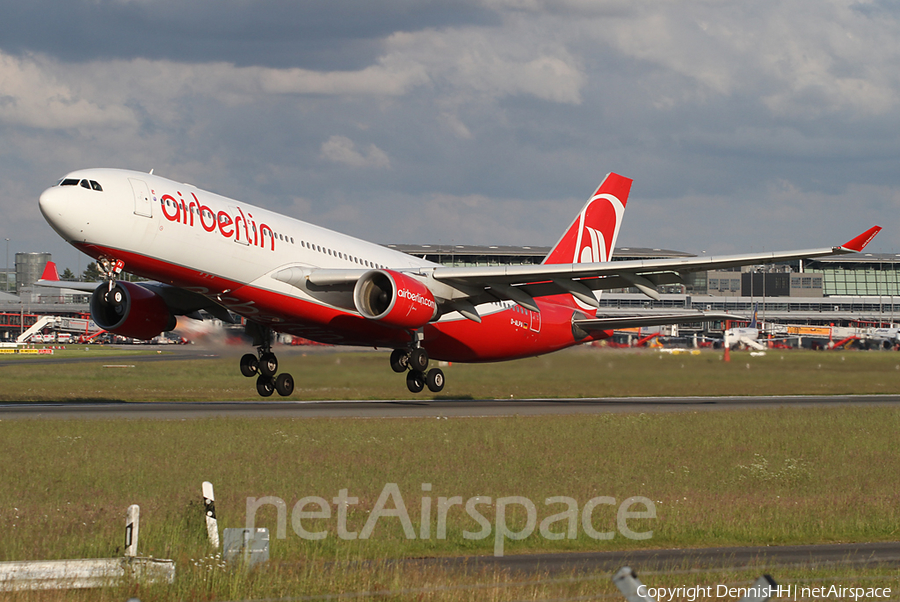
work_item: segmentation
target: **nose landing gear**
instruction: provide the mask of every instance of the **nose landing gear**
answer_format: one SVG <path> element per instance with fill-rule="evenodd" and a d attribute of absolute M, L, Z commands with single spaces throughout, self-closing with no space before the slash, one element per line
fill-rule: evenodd
<path fill-rule="evenodd" d="M 401 373 L 407 370 L 406 383 L 409 391 L 413 393 L 419 393 L 427 386 L 430 391 L 436 393 L 443 389 L 445 381 L 443 371 L 437 367 L 428 371 L 429 357 L 427 351 L 421 347 L 415 347 L 411 349 L 395 349 L 390 356 L 390 365 L 395 372 Z"/>

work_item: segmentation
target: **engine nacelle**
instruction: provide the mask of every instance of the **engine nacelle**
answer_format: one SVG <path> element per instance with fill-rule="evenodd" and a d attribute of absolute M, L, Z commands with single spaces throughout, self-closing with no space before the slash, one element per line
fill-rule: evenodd
<path fill-rule="evenodd" d="M 410 276 L 390 270 L 372 270 L 361 276 L 354 289 L 354 304 L 358 312 L 366 318 L 379 321 L 388 325 L 400 328 L 415 329 L 423 326 L 438 316 L 438 305 L 428 287 L 420 281 Z"/>
<path fill-rule="evenodd" d="M 120 281 L 110 291 L 107 284 L 102 284 L 92 293 L 90 306 L 92 318 L 97 325 L 106 330 L 122 336 L 145 340 L 151 339 L 162 332 L 174 329 L 176 325 L 176 319 L 171 313 L 162 297 L 150 290 L 133 283 Z"/>

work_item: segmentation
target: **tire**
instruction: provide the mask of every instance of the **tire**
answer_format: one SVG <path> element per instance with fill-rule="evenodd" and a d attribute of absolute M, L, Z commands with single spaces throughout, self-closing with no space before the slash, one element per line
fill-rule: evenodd
<path fill-rule="evenodd" d="M 391 353 L 390 360 L 390 365 L 394 372 L 401 373 L 407 370 L 409 366 L 409 353 L 403 349 L 396 349 Z"/>
<path fill-rule="evenodd" d="M 409 365 L 411 370 L 418 371 L 424 373 L 428 367 L 429 359 L 427 351 L 423 348 L 420 347 L 412 350 L 409 356 Z"/>
<path fill-rule="evenodd" d="M 272 353 L 264 353 L 260 359 L 258 366 L 259 372 L 263 375 L 271 377 L 276 374 L 278 367 L 278 362 L 276 356 Z"/>
<path fill-rule="evenodd" d="M 240 361 L 240 369 L 242 374 L 246 377 L 251 377 L 257 375 L 259 363 L 257 357 L 252 354 L 245 354 Z"/>
<path fill-rule="evenodd" d="M 426 385 L 430 391 L 435 393 L 439 392 L 444 388 L 445 380 L 442 370 L 435 368 L 436 369 L 429 370 L 425 378 Z"/>
<path fill-rule="evenodd" d="M 282 373 L 274 380 L 274 386 L 279 395 L 284 397 L 292 394 L 294 389 L 294 384 L 293 377 L 287 373 Z"/>
<path fill-rule="evenodd" d="M 275 379 L 270 376 L 264 375 L 260 375 L 257 380 L 256 387 L 260 396 L 265 397 L 270 397 L 275 390 Z"/>
<path fill-rule="evenodd" d="M 425 379 L 422 372 L 415 370 L 410 370 L 407 375 L 406 380 L 409 391 L 413 393 L 419 393 L 425 388 Z"/>

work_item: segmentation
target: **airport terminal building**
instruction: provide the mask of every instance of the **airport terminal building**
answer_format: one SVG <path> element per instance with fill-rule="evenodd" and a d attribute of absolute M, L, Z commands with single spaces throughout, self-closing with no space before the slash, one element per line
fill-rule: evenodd
<path fill-rule="evenodd" d="M 887 325 L 900 321 L 900 255 L 862 253 L 786 264 L 747 266 L 730 271 L 704 271 L 689 275 L 683 283 L 660 286 L 661 299 L 656 301 L 633 289 L 610 290 L 603 293 L 599 304 L 608 313 L 641 309 L 688 309 L 725 311 L 747 319 L 757 307 L 759 317 L 767 322 L 828 326 Z M 88 293 L 32 286 L 51 257 L 46 253 L 16 254 L 16 271 L 6 275 L 10 291 L 0 290 L 0 339 L 13 338 L 44 315 L 84 318 L 89 312 Z M 526 246 L 420 245 L 390 243 L 387 247 L 449 266 L 484 266 L 539 264 L 550 251 L 549 247 Z M 619 247 L 614 254 L 614 260 L 692 257 L 690 253 L 656 248 Z M 726 325 L 721 323 L 682 325 L 678 330 L 683 334 L 699 333 L 720 334 Z"/>

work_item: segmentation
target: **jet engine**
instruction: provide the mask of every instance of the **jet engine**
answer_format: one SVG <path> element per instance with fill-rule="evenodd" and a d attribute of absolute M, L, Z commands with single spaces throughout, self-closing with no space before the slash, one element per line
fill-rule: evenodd
<path fill-rule="evenodd" d="M 423 326 L 438 316 L 438 305 L 428 287 L 420 281 L 410 276 L 390 270 L 374 270 L 366 273 L 356 283 L 353 297 L 355 307 L 360 314 L 369 319 L 376 320 L 391 326 L 406 329 L 416 329 Z"/>
<path fill-rule="evenodd" d="M 145 340 L 153 338 L 162 332 L 174 329 L 177 322 L 162 297 L 152 291 L 133 283 L 121 281 L 115 284 L 110 291 L 108 284 L 102 284 L 92 293 L 90 306 L 92 318 L 97 325 L 106 330 L 123 336 Z"/>

